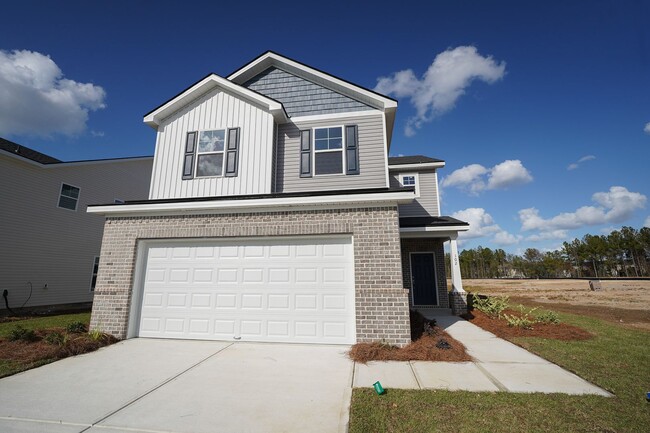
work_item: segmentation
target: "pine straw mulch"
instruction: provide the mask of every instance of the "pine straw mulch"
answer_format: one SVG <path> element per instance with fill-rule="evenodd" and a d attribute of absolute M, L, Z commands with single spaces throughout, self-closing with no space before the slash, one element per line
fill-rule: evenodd
<path fill-rule="evenodd" d="M 507 339 L 514 337 L 537 337 L 567 341 L 578 340 L 585 340 L 593 338 L 592 334 L 581 328 L 568 324 L 562 322 L 557 324 L 545 323 L 533 323 L 532 329 L 510 326 L 503 318 L 493 318 L 476 309 L 473 309 L 462 317 L 474 324 L 494 334 L 499 337 Z M 505 314 L 521 317 L 521 313 L 514 310 L 505 310 Z"/>
<path fill-rule="evenodd" d="M 411 333 L 413 342 L 402 348 L 383 343 L 359 343 L 354 345 L 347 354 L 353 361 L 365 364 L 370 361 L 410 361 L 414 360 L 425 361 L 439 361 L 456 362 L 471 361 L 472 359 L 466 352 L 464 346 L 436 325 L 434 321 L 427 320 L 419 313 L 411 311 Z"/>
<path fill-rule="evenodd" d="M 55 360 L 86 353 L 94 351 L 100 348 L 114 343 L 118 341 L 116 338 L 107 334 L 102 334 L 98 339 L 94 339 L 87 333 L 67 333 L 63 328 L 53 328 L 35 331 L 37 337 L 36 341 L 11 341 L 7 339 L 0 339 L 0 360 L 12 361 L 27 364 L 48 360 Z M 62 344 L 50 343 L 45 340 L 46 335 L 57 332 L 66 336 L 65 340 Z"/>

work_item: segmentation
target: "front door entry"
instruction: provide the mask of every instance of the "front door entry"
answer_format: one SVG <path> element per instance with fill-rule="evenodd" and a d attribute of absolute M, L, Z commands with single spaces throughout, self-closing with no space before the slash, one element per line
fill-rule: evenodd
<path fill-rule="evenodd" d="M 410 257 L 411 261 L 411 277 L 413 302 L 414 306 L 438 306 L 435 269 L 435 265 L 433 253 L 411 253 Z"/>

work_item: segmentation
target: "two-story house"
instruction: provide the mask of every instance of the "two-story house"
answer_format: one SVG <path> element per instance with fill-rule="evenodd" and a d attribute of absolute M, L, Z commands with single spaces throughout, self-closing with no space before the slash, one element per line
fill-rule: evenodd
<path fill-rule="evenodd" d="M 409 308 L 462 308 L 463 296 L 455 238 L 468 224 L 440 215 L 436 172 L 445 162 L 424 156 L 389 158 L 397 101 L 275 53 L 267 52 L 224 78 L 212 73 L 143 117 L 145 123 L 158 131 L 149 200 L 92 206 L 87 211 L 107 216 L 91 325 L 121 338 L 145 337 L 346 344 L 375 340 L 403 346 L 410 341 Z M 443 242 L 451 240 L 453 288 L 450 306 L 445 274 Z"/>
<path fill-rule="evenodd" d="M 7 314 L 6 305 L 17 312 L 22 306 L 26 309 L 67 309 L 90 308 L 95 289 L 104 222 L 104 218 L 86 213 L 86 207 L 89 203 L 122 201 L 142 199 L 148 196 L 153 157 L 143 157 L 66 162 L 5 139 L 0 138 L 0 268 L 0 292 L 6 292 L 6 300 L 0 300 L 0 314 Z"/>

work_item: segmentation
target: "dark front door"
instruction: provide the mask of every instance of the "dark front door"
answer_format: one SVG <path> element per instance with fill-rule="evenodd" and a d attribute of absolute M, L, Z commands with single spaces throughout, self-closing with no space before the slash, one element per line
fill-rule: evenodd
<path fill-rule="evenodd" d="M 413 298 L 413 304 L 416 306 L 427 306 L 438 305 L 434 260 L 433 253 L 411 253 L 411 275 Z"/>

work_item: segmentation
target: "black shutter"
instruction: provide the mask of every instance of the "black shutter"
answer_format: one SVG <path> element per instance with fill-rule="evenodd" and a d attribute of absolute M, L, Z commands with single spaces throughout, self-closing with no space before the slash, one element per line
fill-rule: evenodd
<path fill-rule="evenodd" d="M 311 169 L 312 165 L 311 160 L 312 155 L 311 150 L 311 130 L 304 130 L 300 132 L 300 177 L 312 177 Z"/>
<path fill-rule="evenodd" d="M 193 169 L 194 158 L 196 149 L 196 142 L 197 132 L 188 132 L 186 138 L 186 144 L 184 156 L 183 170 L 182 175 L 182 179 L 192 179 L 194 174 Z"/>
<path fill-rule="evenodd" d="M 359 165 L 358 136 L 358 129 L 357 125 L 349 125 L 345 127 L 346 135 L 346 155 L 347 167 L 346 174 L 351 175 L 360 174 Z"/>
<path fill-rule="evenodd" d="M 226 164 L 225 177 L 236 177 L 238 173 L 238 162 L 239 134 L 240 128 L 232 128 L 228 130 L 227 144 L 226 155 Z"/>

